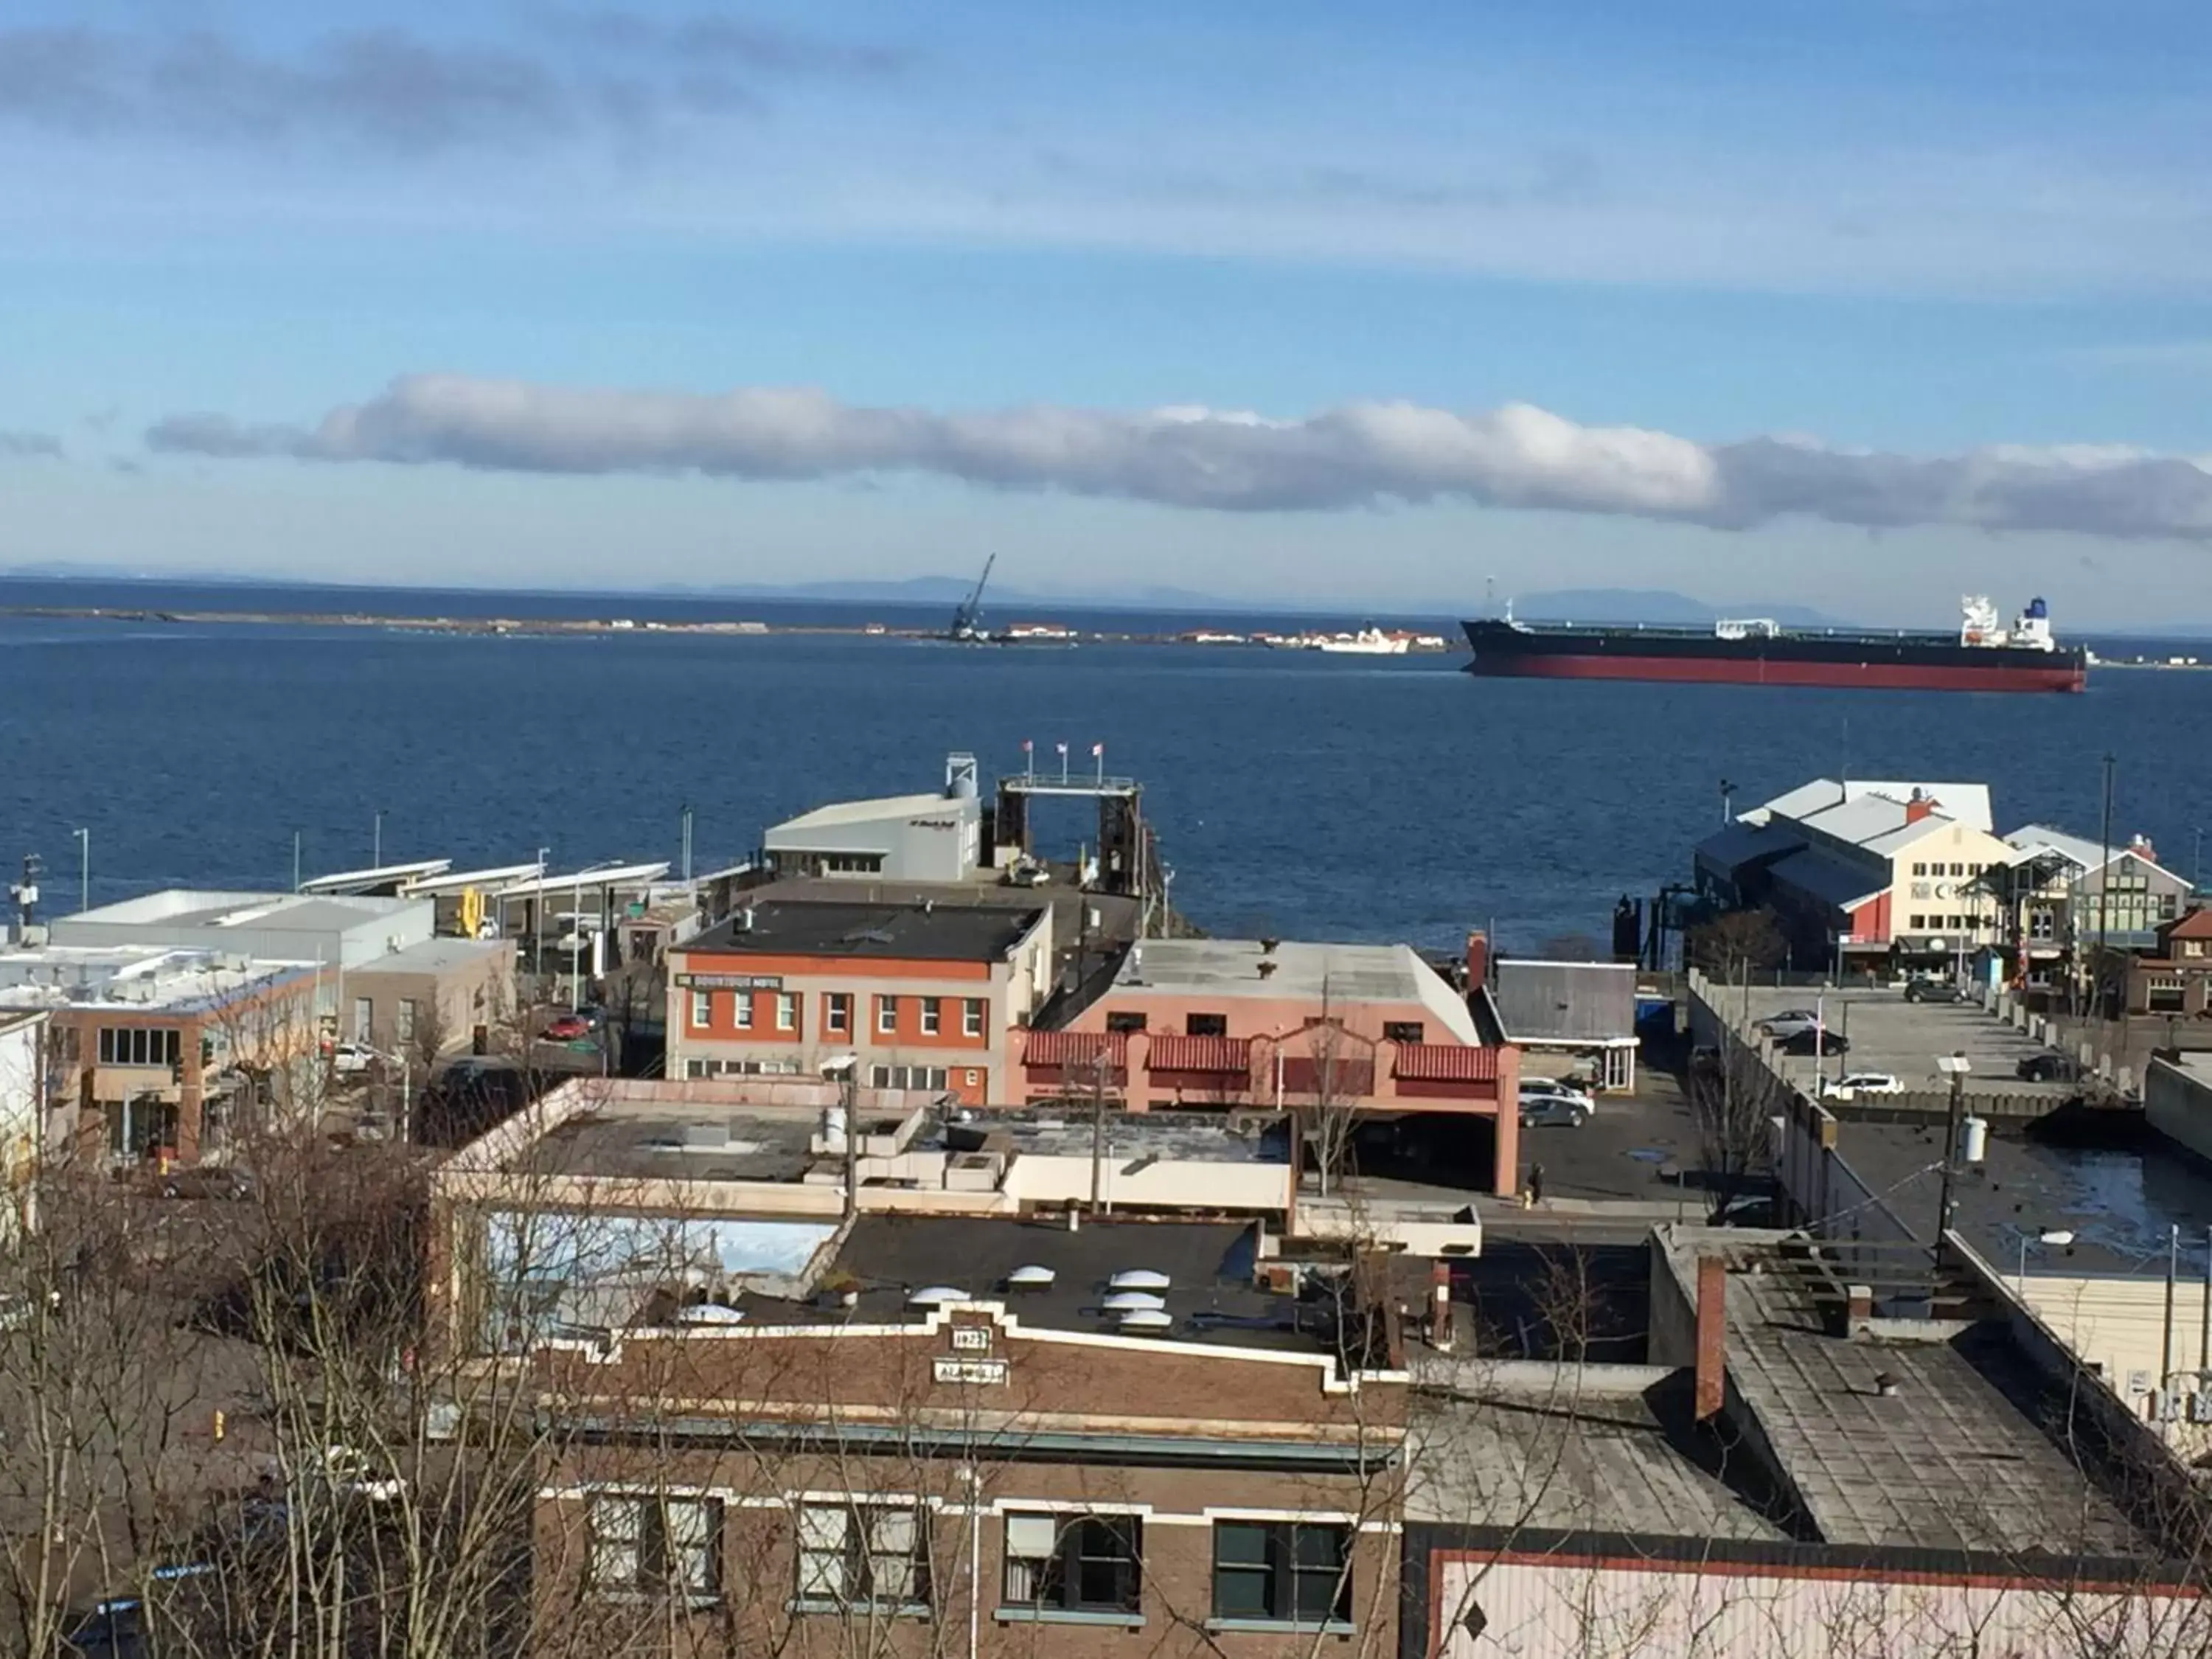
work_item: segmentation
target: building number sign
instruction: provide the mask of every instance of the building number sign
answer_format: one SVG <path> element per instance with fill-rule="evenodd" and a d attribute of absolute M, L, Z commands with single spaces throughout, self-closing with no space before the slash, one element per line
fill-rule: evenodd
<path fill-rule="evenodd" d="M 978 1325 L 963 1325 L 952 1327 L 952 1347 L 956 1352 L 989 1352 L 992 1344 L 992 1334 L 989 1327 Z"/>

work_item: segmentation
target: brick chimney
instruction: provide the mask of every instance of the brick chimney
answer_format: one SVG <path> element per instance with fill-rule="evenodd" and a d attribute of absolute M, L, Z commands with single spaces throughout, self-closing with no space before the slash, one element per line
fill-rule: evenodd
<path fill-rule="evenodd" d="M 1467 936 L 1466 961 L 1468 990 L 1472 992 L 1482 987 L 1486 981 L 1488 948 L 1486 935 L 1480 930 L 1471 930 Z"/>
<path fill-rule="evenodd" d="M 1695 1418 L 1699 1422 L 1709 1421 L 1722 1411 L 1725 1395 L 1725 1368 L 1727 1268 L 1721 1258 L 1707 1256 L 1698 1259 L 1696 1286 L 1695 1368 Z"/>
<path fill-rule="evenodd" d="M 1939 804 L 1923 791 L 1916 787 L 1905 805 L 1905 823 L 1909 824 L 1921 822 L 1934 815 Z"/>

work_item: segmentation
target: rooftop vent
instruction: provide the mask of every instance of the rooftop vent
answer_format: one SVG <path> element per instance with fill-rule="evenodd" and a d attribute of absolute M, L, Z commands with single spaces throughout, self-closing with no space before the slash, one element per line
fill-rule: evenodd
<path fill-rule="evenodd" d="M 1115 1273 L 1109 1281 L 1109 1289 L 1112 1291 L 1164 1291 L 1170 1288 L 1171 1281 L 1170 1275 L 1151 1269 L 1131 1269 Z"/>
<path fill-rule="evenodd" d="M 908 1306 L 926 1308 L 940 1308 L 949 1304 L 965 1302 L 970 1299 L 963 1289 L 939 1285 L 929 1286 L 913 1291 L 908 1297 Z"/>
<path fill-rule="evenodd" d="M 731 1326 L 743 1322 L 746 1316 L 743 1310 L 715 1304 L 702 1304 L 684 1307 L 676 1311 L 675 1322 L 688 1326 Z"/>
<path fill-rule="evenodd" d="M 1057 1276 L 1053 1268 L 1032 1264 L 1017 1267 L 1006 1275 L 1006 1284 L 1012 1289 L 1042 1290 L 1051 1288 Z"/>
<path fill-rule="evenodd" d="M 1121 1314 L 1117 1322 L 1121 1329 L 1136 1331 L 1164 1331 L 1171 1328 L 1174 1323 L 1174 1316 L 1162 1310 L 1137 1310 Z"/>
<path fill-rule="evenodd" d="M 1276 951 L 1280 942 L 1277 938 L 1263 938 L 1258 941 L 1263 956 L 1272 957 Z"/>
<path fill-rule="evenodd" d="M 1279 964 L 1272 960 L 1262 960 L 1257 965 L 1259 976 L 1263 980 L 1272 977 Z"/>
<path fill-rule="evenodd" d="M 1111 1295 L 1101 1304 L 1105 1311 L 1120 1314 L 1163 1310 L 1165 1306 L 1164 1299 L 1159 1295 L 1148 1291 L 1122 1291 Z"/>

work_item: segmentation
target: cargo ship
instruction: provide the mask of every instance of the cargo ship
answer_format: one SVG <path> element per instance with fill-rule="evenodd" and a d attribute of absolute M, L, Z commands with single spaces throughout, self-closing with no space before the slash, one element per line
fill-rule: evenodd
<path fill-rule="evenodd" d="M 1765 618 L 1721 620 L 1704 627 L 1531 623 L 1504 617 L 1462 623 L 1474 658 L 1467 671 L 1477 676 L 1747 684 L 1765 685 L 2005 692 L 2085 690 L 2090 657 L 2085 647 L 2058 645 L 2044 599 L 2033 599 L 2008 629 L 1986 597 L 1970 596 L 1962 600 L 1963 620 L 1957 634 L 1787 628 Z"/>

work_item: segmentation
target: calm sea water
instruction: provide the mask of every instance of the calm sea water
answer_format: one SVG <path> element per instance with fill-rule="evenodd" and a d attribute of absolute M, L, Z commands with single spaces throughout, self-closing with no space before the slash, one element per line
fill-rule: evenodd
<path fill-rule="evenodd" d="M 1455 658 L 1374 659 L 1230 648 L 1123 646 L 990 650 L 858 637 L 455 637 L 358 629 L 167 625 L 0 618 L 0 868 L 41 854 L 50 900 L 74 902 L 79 826 L 90 829 L 95 902 L 169 884 L 288 887 L 297 829 L 310 873 L 368 864 L 378 809 L 386 860 L 447 855 L 462 866 L 525 861 L 549 845 L 556 864 L 677 855 L 680 808 L 694 807 L 700 868 L 746 855 L 767 823 L 831 799 L 933 787 L 948 750 L 974 750 L 989 774 L 1021 766 L 1021 744 L 1106 745 L 1109 769 L 1138 775 L 1176 874 L 1175 902 L 1209 930 L 1409 941 L 1449 949 L 1468 925 L 1492 925 L 1508 948 L 1532 948 L 1560 933 L 1604 934 L 1615 897 L 1687 878 L 1691 845 L 1717 822 L 1723 777 L 1745 805 L 1820 774 L 1987 780 L 2003 828 L 2037 819 L 2098 834 L 2102 755 L 2117 757 L 2116 836 L 2140 830 L 2185 874 L 2212 815 L 2212 674 L 2105 671 L 2080 698 L 1478 681 L 1455 672 Z M 343 611 L 395 614 L 725 616 L 783 622 L 942 623 L 941 610 L 694 601 L 0 582 L 0 604 Z M 1036 826 L 1049 851 L 1070 853 L 1091 825 L 1073 804 Z M 1172 631 L 1199 619 L 1061 612 L 1079 626 Z"/>

